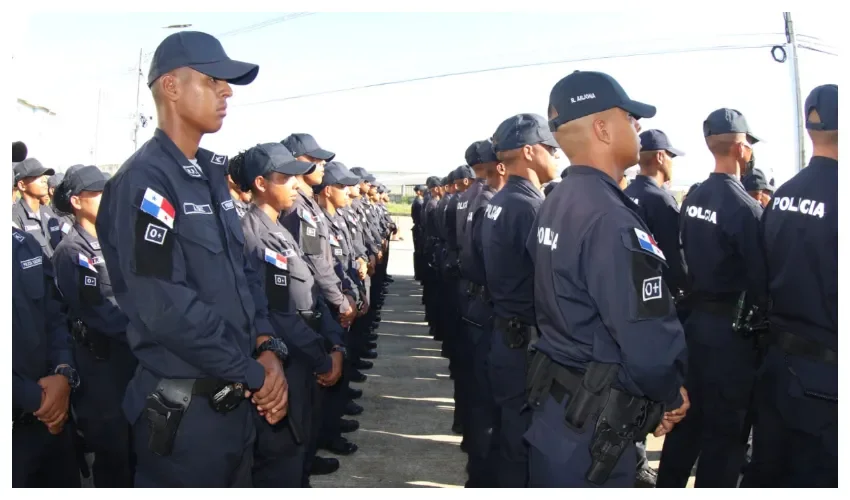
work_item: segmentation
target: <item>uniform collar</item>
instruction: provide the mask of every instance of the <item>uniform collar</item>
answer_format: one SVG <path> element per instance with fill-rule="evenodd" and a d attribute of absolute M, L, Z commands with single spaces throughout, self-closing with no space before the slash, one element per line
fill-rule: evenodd
<path fill-rule="evenodd" d="M 101 249 L 100 243 L 97 238 L 89 234 L 79 223 L 74 223 L 74 230 L 80 235 L 81 239 L 85 241 L 91 250 L 100 253 Z"/>
<path fill-rule="evenodd" d="M 810 167 L 833 168 L 837 168 L 838 164 L 838 161 L 834 159 L 820 156 L 814 156 L 810 159 L 809 166 Z"/>
<path fill-rule="evenodd" d="M 337 229 L 341 229 L 337 222 L 337 218 L 336 217 L 331 215 L 325 208 L 320 206 L 320 209 L 322 213 L 331 226 L 332 226 Z"/>
<path fill-rule="evenodd" d="M 39 209 L 37 214 L 31 211 L 29 206 L 23 197 L 18 200 L 18 204 L 22 207 L 27 217 L 27 218 L 35 220 L 41 221 L 44 214 L 43 206 L 39 205 Z"/>
<path fill-rule="evenodd" d="M 642 174 L 638 174 L 635 178 L 633 182 L 639 182 L 659 188 L 661 187 L 657 184 L 657 183 L 654 178 Z"/>
<path fill-rule="evenodd" d="M 568 172 L 567 179 L 574 175 L 585 176 L 594 176 L 599 178 L 608 185 L 627 206 L 635 206 L 633 201 L 627 196 L 616 182 L 606 173 L 596 168 L 582 165 L 569 166 L 567 170 Z"/>
<path fill-rule="evenodd" d="M 188 179 L 199 180 L 206 180 L 213 174 L 224 176 L 224 168 L 227 163 L 227 157 L 223 155 L 218 155 L 202 148 L 197 148 L 196 157 L 197 167 L 182 152 L 165 132 L 158 128 L 154 131 L 154 137 L 160 145 L 172 158 L 180 167 L 184 177 Z"/>
<path fill-rule="evenodd" d="M 252 203 L 246 215 L 253 214 L 261 223 L 265 227 L 268 232 L 274 232 L 279 231 L 281 226 L 276 222 L 271 220 L 269 216 L 256 204 Z"/>
<path fill-rule="evenodd" d="M 543 199 L 544 197 L 543 193 L 538 189 L 528 179 L 515 175 L 510 175 L 507 181 L 507 185 L 514 186 L 520 191 L 525 192 L 535 198 Z"/>

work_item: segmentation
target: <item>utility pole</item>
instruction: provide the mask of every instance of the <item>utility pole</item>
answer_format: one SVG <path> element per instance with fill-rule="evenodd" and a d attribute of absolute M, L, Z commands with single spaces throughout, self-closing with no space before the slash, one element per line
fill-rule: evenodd
<path fill-rule="evenodd" d="M 143 49 L 140 49 L 139 56 L 139 60 L 137 68 L 137 82 L 136 105 L 136 109 L 134 117 L 134 121 L 135 121 L 133 138 L 134 146 L 134 153 L 138 148 L 138 134 L 140 126 L 140 90 L 142 74 L 142 66 Z"/>
<path fill-rule="evenodd" d="M 99 129 L 99 125 L 101 110 L 102 93 L 102 89 L 99 89 L 98 94 L 98 99 L 96 120 L 95 135 L 94 140 L 93 163 L 96 167 L 98 159 L 98 149 Z"/>
<path fill-rule="evenodd" d="M 804 127 L 805 122 L 803 98 L 802 94 L 800 81 L 797 40 L 790 12 L 783 12 L 784 19 L 786 39 L 790 52 L 791 71 L 793 79 L 795 100 L 796 122 L 797 156 L 797 171 L 802 170 L 806 164 L 805 138 Z"/>

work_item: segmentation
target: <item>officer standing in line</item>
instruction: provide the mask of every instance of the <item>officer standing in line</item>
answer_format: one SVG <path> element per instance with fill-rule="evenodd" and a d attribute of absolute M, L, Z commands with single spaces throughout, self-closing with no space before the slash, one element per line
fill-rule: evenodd
<path fill-rule="evenodd" d="M 53 203 L 55 192 L 56 187 L 61 183 L 64 178 L 65 174 L 58 172 L 49 177 L 47 181 L 48 189 L 48 195 L 50 199 L 50 208 L 53 209 Z"/>
<path fill-rule="evenodd" d="M 154 137 L 142 146 L 106 184 L 95 226 L 118 304 L 129 318 L 128 342 L 140 365 L 125 392 L 123 410 L 132 425 L 136 462 L 135 486 L 249 486 L 254 442 L 254 407 L 240 402 L 248 397 L 270 424 L 278 423 L 286 415 L 287 393 L 280 355 L 276 350 L 259 279 L 243 256 L 244 237 L 225 180 L 226 157 L 198 148 L 202 135 L 220 130 L 232 85 L 248 84 L 258 75 L 258 66 L 229 59 L 218 40 L 205 33 L 185 31 L 168 36 L 155 51 L 148 76 L 159 121 Z"/>
<path fill-rule="evenodd" d="M 359 184 L 359 178 L 340 162 L 332 161 L 325 166 L 325 172 L 321 183 L 313 187 L 317 202 L 322 211 L 322 216 L 328 228 L 329 240 L 337 274 L 341 281 L 354 292 L 358 313 L 358 320 L 366 313 L 369 301 L 364 286 L 357 273 L 357 265 L 350 238 L 340 210 L 349 204 L 348 187 Z M 344 338 L 349 357 L 346 362 L 349 373 L 354 369 L 352 362 L 361 358 L 353 353 L 368 349 L 362 326 L 356 330 L 352 327 L 345 332 Z M 356 420 L 341 419 L 339 426 L 342 433 L 354 432 L 360 426 Z M 359 415 L 364 411 L 363 407 L 350 400 L 346 404 L 344 414 L 351 416 Z M 344 392 L 348 395 L 348 387 Z"/>
<path fill-rule="evenodd" d="M 424 203 L 423 194 L 423 189 L 421 185 L 415 185 L 414 190 L 415 195 L 411 205 L 411 217 L 413 224 L 411 232 L 414 242 L 414 280 L 419 281 L 421 280 L 421 210 Z"/>
<path fill-rule="evenodd" d="M 233 180 L 233 172 L 242 168 L 242 162 L 244 162 L 244 150 L 233 157 L 229 159 L 226 177 L 229 191 L 234 204 L 238 216 L 241 220 L 250 208 L 251 204 L 251 192 L 247 193 L 240 191 L 238 184 Z"/>
<path fill-rule="evenodd" d="M 12 394 L 13 418 L 12 445 L 12 484 L 14 488 L 49 487 L 80 487 L 80 477 L 76 462 L 71 426 L 64 426 L 68 418 L 70 393 L 79 386 L 79 378 L 73 367 L 74 363 L 66 322 L 54 283 L 53 270 L 49 259 L 44 255 L 40 244 L 33 236 L 13 226 L 12 233 L 13 367 Z"/>
<path fill-rule="evenodd" d="M 744 176 L 741 180 L 742 185 L 749 195 L 760 204 L 763 209 L 767 208 L 771 201 L 775 188 L 767 179 L 764 173 L 759 169 L 754 169 L 749 175 Z"/>
<path fill-rule="evenodd" d="M 55 216 L 49 208 L 41 204 L 41 198 L 48 194 L 48 176 L 54 175 L 55 170 L 46 168 L 36 158 L 28 158 L 23 161 L 14 165 L 15 183 L 21 195 L 21 199 L 12 207 L 12 221 L 19 229 L 33 235 L 41 246 L 46 256 L 50 258 L 53 253 L 53 248 L 50 243 L 50 237 L 49 220 Z"/>
<path fill-rule="evenodd" d="M 685 487 L 694 464 L 699 457 L 695 487 L 736 487 L 745 458 L 747 445 L 741 438 L 750 404 L 754 381 L 756 358 L 755 339 L 733 326 L 742 314 L 740 303 L 764 308 L 766 269 L 758 231 L 762 207 L 746 193 L 739 179 L 753 169 L 753 146 L 759 139 L 752 134 L 744 116 L 736 110 L 723 108 L 712 112 L 704 122 L 703 129 L 708 148 L 715 158 L 715 170 L 682 205 L 681 240 L 688 269 L 688 280 L 691 288 L 687 304 L 691 311 L 685 323 L 689 356 L 689 370 L 686 386 L 693 404 L 687 418 L 665 439 L 657 481 L 657 487 Z"/>
<path fill-rule="evenodd" d="M 494 149 L 508 176 L 506 186 L 493 196 L 481 222 L 482 240 L 487 242 L 483 249 L 483 258 L 486 271 L 487 287 L 493 302 L 493 334 L 486 338 L 493 399 L 500 409 L 499 439 L 498 469 L 492 472 L 500 487 L 525 488 L 528 480 L 528 453 L 523 438 L 530 422 L 530 412 L 524 412 L 528 345 L 537 339 L 534 309 L 533 265 L 525 246 L 537 213 L 544 199 L 540 185 L 557 177 L 557 145 L 545 118 L 535 114 L 520 114 L 511 117 L 500 124 L 493 136 Z"/>
<path fill-rule="evenodd" d="M 763 215 L 761 222 L 767 268 L 767 283 L 771 304 L 768 314 L 770 329 L 768 351 L 760 371 L 757 389 L 757 418 L 753 431 L 753 456 L 741 486 L 764 487 L 838 487 L 838 185 L 838 85 L 822 85 L 811 91 L 805 103 L 806 126 L 813 145 L 813 155 L 807 167 L 781 186 Z"/>
<path fill-rule="evenodd" d="M 443 341 L 443 332 L 437 329 L 439 313 L 439 276 L 436 264 L 436 248 L 437 240 L 434 220 L 436 208 L 442 196 L 442 186 L 439 178 L 433 176 L 428 179 L 427 185 L 431 193 L 431 199 L 424 205 L 423 220 L 425 235 L 425 256 L 428 267 L 428 276 L 424 294 L 425 298 L 426 320 L 429 324 L 431 335 L 438 341 Z"/>
<path fill-rule="evenodd" d="M 540 336 L 529 369 L 529 404 L 533 410 L 532 423 L 525 436 L 529 444 L 529 485 L 533 487 L 632 487 L 636 465 L 634 443 L 651 431 L 660 436 L 676 423 L 687 409 L 686 392 L 681 388 L 686 367 L 686 350 L 683 332 L 675 314 L 671 294 L 662 280 L 663 256 L 618 183 L 625 169 L 637 163 L 640 149 L 638 118 L 655 116 L 655 108 L 632 100 L 612 77 L 602 73 L 577 71 L 560 80 L 551 91 L 549 103 L 549 128 L 570 162 L 569 175 L 542 204 L 526 244 L 534 262 L 535 312 Z"/>
<path fill-rule="evenodd" d="M 256 146 L 243 153 L 240 161 L 231 164 L 231 178 L 239 184 L 240 191 L 252 194 L 253 202 L 240 222 L 246 236 L 245 257 L 262 277 L 263 289 L 268 301 L 270 321 L 276 333 L 286 342 L 289 352 L 286 374 L 289 385 L 290 406 L 286 423 L 271 424 L 257 421 L 258 438 L 254 454 L 253 477 L 254 485 L 260 487 L 309 487 L 309 475 L 328 474 L 340 468 L 337 459 L 314 460 L 315 444 L 322 408 L 322 398 L 318 387 L 336 384 L 341 376 L 344 350 L 339 335 L 333 349 L 327 350 L 323 331 L 339 331 L 339 325 L 328 315 L 320 317 L 316 314 L 319 298 L 319 292 L 303 253 L 290 232 L 279 221 L 280 214 L 291 207 L 299 196 L 295 188 L 297 175 L 302 175 L 314 168 L 311 163 L 296 160 L 283 144 L 271 143 Z"/>
<path fill-rule="evenodd" d="M 133 463 L 129 424 L 121 409 L 124 392 L 135 371 L 137 362 L 128 345 L 126 335 L 128 318 L 117 305 L 95 226 L 102 191 L 107 179 L 97 167 L 88 166 L 72 171 L 57 188 L 53 201 L 59 211 L 73 215 L 75 224 L 57 247 L 52 259 L 56 275 L 56 283 L 67 305 L 72 337 L 75 342 L 74 351 L 82 386 L 74 398 L 75 419 L 85 438 L 86 444 L 95 457 L 92 469 L 95 486 L 101 488 L 109 487 L 128 488 L 133 486 Z"/>
<path fill-rule="evenodd" d="M 298 160 L 314 164 L 316 168 L 298 178 L 298 199 L 281 217 L 281 222 L 295 237 L 306 257 L 327 306 L 338 318 L 343 330 L 348 328 L 357 315 L 356 301 L 350 288 L 343 288 L 348 283 L 342 283 L 335 272 L 327 228 L 320 209 L 314 198 L 312 186 L 320 184 L 324 173 L 324 165 L 335 157 L 334 153 L 322 149 L 310 134 L 295 133 L 281 141 Z M 340 420 L 348 402 L 348 385 L 344 370 L 343 377 L 338 384 L 325 388 L 321 427 L 318 439 L 318 446 L 339 455 L 350 455 L 357 451 L 358 446 L 341 436 Z"/>

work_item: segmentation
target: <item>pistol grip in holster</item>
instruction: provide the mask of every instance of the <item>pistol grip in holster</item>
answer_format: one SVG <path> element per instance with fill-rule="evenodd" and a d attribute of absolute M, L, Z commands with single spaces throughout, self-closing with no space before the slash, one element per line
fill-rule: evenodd
<path fill-rule="evenodd" d="M 181 420 L 191 402 L 194 379 L 178 379 L 174 380 L 162 379 L 158 385 L 155 391 L 147 396 L 144 411 L 144 417 L 148 420 L 150 433 L 148 443 L 148 449 L 159 456 L 169 456 L 172 451 Z"/>
<path fill-rule="evenodd" d="M 600 406 L 606 392 L 617 375 L 618 365 L 608 363 L 590 362 L 587 367 L 578 390 L 572 395 L 565 409 L 564 423 L 577 433 L 583 433 L 586 421 Z"/>

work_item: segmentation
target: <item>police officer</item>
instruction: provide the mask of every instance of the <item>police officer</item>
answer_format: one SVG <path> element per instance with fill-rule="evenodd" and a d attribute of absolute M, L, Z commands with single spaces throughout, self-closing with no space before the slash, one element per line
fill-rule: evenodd
<path fill-rule="evenodd" d="M 242 168 L 242 163 L 244 160 L 244 150 L 228 160 L 227 179 L 228 188 L 238 216 L 241 220 L 250 208 L 251 204 L 251 192 L 241 192 L 238 185 L 233 178 L 233 172 Z"/>
<path fill-rule="evenodd" d="M 436 208 L 442 196 L 442 191 L 439 177 L 433 176 L 426 181 L 430 194 L 430 199 L 424 204 L 423 214 L 425 258 L 428 266 L 424 288 L 423 297 L 425 301 L 426 319 L 430 328 L 430 333 L 435 340 L 443 341 L 443 332 L 437 329 L 438 305 L 438 293 L 436 289 L 439 285 L 436 262 L 436 232 L 433 220 Z"/>
<path fill-rule="evenodd" d="M 242 161 L 232 164 L 231 175 L 241 192 L 251 193 L 253 202 L 240 222 L 246 236 L 245 255 L 251 265 L 260 271 L 272 326 L 289 348 L 289 360 L 286 367 L 290 404 L 287 425 L 258 422 L 258 442 L 255 449 L 253 473 L 254 485 L 262 487 L 286 487 L 309 486 L 308 474 L 327 474 L 339 468 L 339 462 L 334 459 L 314 461 L 315 442 L 322 409 L 322 398 L 318 388 L 336 384 L 342 373 L 343 348 L 339 334 L 340 328 L 330 315 L 319 315 L 320 294 L 303 253 L 292 235 L 279 221 L 280 214 L 291 207 L 299 196 L 296 190 L 296 177 L 312 170 L 313 164 L 296 160 L 284 146 L 277 142 L 252 147 L 242 155 Z M 322 331 L 335 333 L 334 347 L 327 349 Z"/>
<path fill-rule="evenodd" d="M 79 387 L 79 378 L 73 367 L 74 363 L 66 323 L 54 284 L 53 268 L 35 237 L 13 225 L 12 234 L 13 360 L 12 401 L 13 411 L 12 456 L 13 487 L 80 487 L 80 477 L 76 464 L 71 425 L 66 426 L 72 389 Z"/>
<path fill-rule="evenodd" d="M 148 79 L 157 108 L 159 125 L 152 138 L 137 151 L 106 184 L 97 220 L 97 233 L 119 306 L 129 316 L 128 342 L 140 366 L 126 390 L 123 409 L 132 425 L 137 463 L 135 486 L 249 486 L 254 430 L 253 412 L 258 411 L 273 425 L 286 415 L 286 382 L 258 276 L 243 257 L 244 238 L 225 180 L 226 157 L 197 147 L 202 135 L 220 130 L 232 84 L 248 84 L 257 76 L 258 66 L 229 59 L 217 39 L 205 33 L 186 31 L 167 36 L 154 53 Z M 240 401 L 250 396 L 252 405 Z"/>
<path fill-rule="evenodd" d="M 21 230 L 32 234 L 39 243 L 48 259 L 53 253 L 53 248 L 50 243 L 50 232 L 49 222 L 54 215 L 50 208 L 41 204 L 41 197 L 48 195 L 48 176 L 54 175 L 55 170 L 44 167 L 36 158 L 29 158 L 14 165 L 15 183 L 22 198 L 12 207 L 12 222 Z"/>
<path fill-rule="evenodd" d="M 97 167 L 87 166 L 76 170 L 65 178 L 57 187 L 53 201 L 60 212 L 72 214 L 76 223 L 57 247 L 53 257 L 57 285 L 67 304 L 77 366 L 82 383 L 73 403 L 76 423 L 85 437 L 88 449 L 94 453 L 93 475 L 95 487 L 133 487 L 133 461 L 131 454 L 130 427 L 121 409 L 124 392 L 134 373 L 137 363 L 130 350 L 126 336 L 128 318 L 117 305 L 97 235 L 95 223 L 102 192 L 107 179 Z"/>
<path fill-rule="evenodd" d="M 760 204 L 763 209 L 769 205 L 774 193 L 775 189 L 771 182 L 768 181 L 764 173 L 759 169 L 753 169 L 752 173 L 743 177 L 741 180 L 742 185 L 749 195 Z"/>
<path fill-rule="evenodd" d="M 813 145 L 813 155 L 807 167 L 781 186 L 765 211 L 761 221 L 768 274 L 767 282 L 771 305 L 769 312 L 770 344 L 759 374 L 752 460 L 741 486 L 768 487 L 838 487 L 838 303 L 838 85 L 822 85 L 812 90 L 805 102 L 806 127 Z"/>
<path fill-rule="evenodd" d="M 683 383 L 686 351 L 682 329 L 676 318 L 671 295 L 660 275 L 665 261 L 640 218 L 634 213 L 634 205 L 617 185 L 625 170 L 637 162 L 640 150 L 638 118 L 654 116 L 656 108 L 631 100 L 614 78 L 602 73 L 576 71 L 559 81 L 550 92 L 549 124 L 559 145 L 570 160 L 569 174 L 542 204 L 526 244 L 534 262 L 535 312 L 540 335 L 529 369 L 529 403 L 534 412 L 526 438 L 529 444 L 529 485 L 535 487 L 600 486 L 633 486 L 635 463 L 634 442 L 653 430 L 657 436 L 667 431 L 687 409 Z"/>
<path fill-rule="evenodd" d="M 764 307 L 765 264 L 759 239 L 758 222 L 762 212 L 761 206 L 746 193 L 739 179 L 752 170 L 752 146 L 759 141 L 752 133 L 744 116 L 736 110 L 723 108 L 712 112 L 702 125 L 707 145 L 715 160 L 715 170 L 682 204 L 681 239 L 691 288 L 687 304 L 691 311 L 684 325 L 688 340 L 689 370 L 686 385 L 692 401 L 692 409 L 682 423 L 665 439 L 657 481 L 657 487 L 685 487 L 695 461 L 699 458 L 695 486 L 700 487 L 735 487 L 745 458 L 747 441 L 741 437 L 750 405 L 756 359 L 754 339 L 732 327 L 740 315 L 739 304 L 745 292 L 746 303 Z"/>
<path fill-rule="evenodd" d="M 411 217 L 413 224 L 411 232 L 414 242 L 414 280 L 421 281 L 421 230 L 421 210 L 424 203 L 423 192 L 423 187 L 417 184 L 414 188 L 415 195 L 411 204 Z"/>
<path fill-rule="evenodd" d="M 492 197 L 481 222 L 482 240 L 488 243 L 482 248 L 488 289 L 492 298 L 494 317 L 493 334 L 489 336 L 489 365 L 493 398 L 500 410 L 499 447 L 498 469 L 492 475 L 498 478 L 498 486 L 522 488 L 528 484 L 528 453 L 522 436 L 527 430 L 531 414 L 524 412 L 525 396 L 526 353 L 529 342 L 535 341 L 537 336 L 534 309 L 533 265 L 525 245 L 538 210 L 544 199 L 540 185 L 557 177 L 557 145 L 544 118 L 535 114 L 520 114 L 511 117 L 501 123 L 493 136 L 494 149 L 508 176 L 506 185 Z"/>

